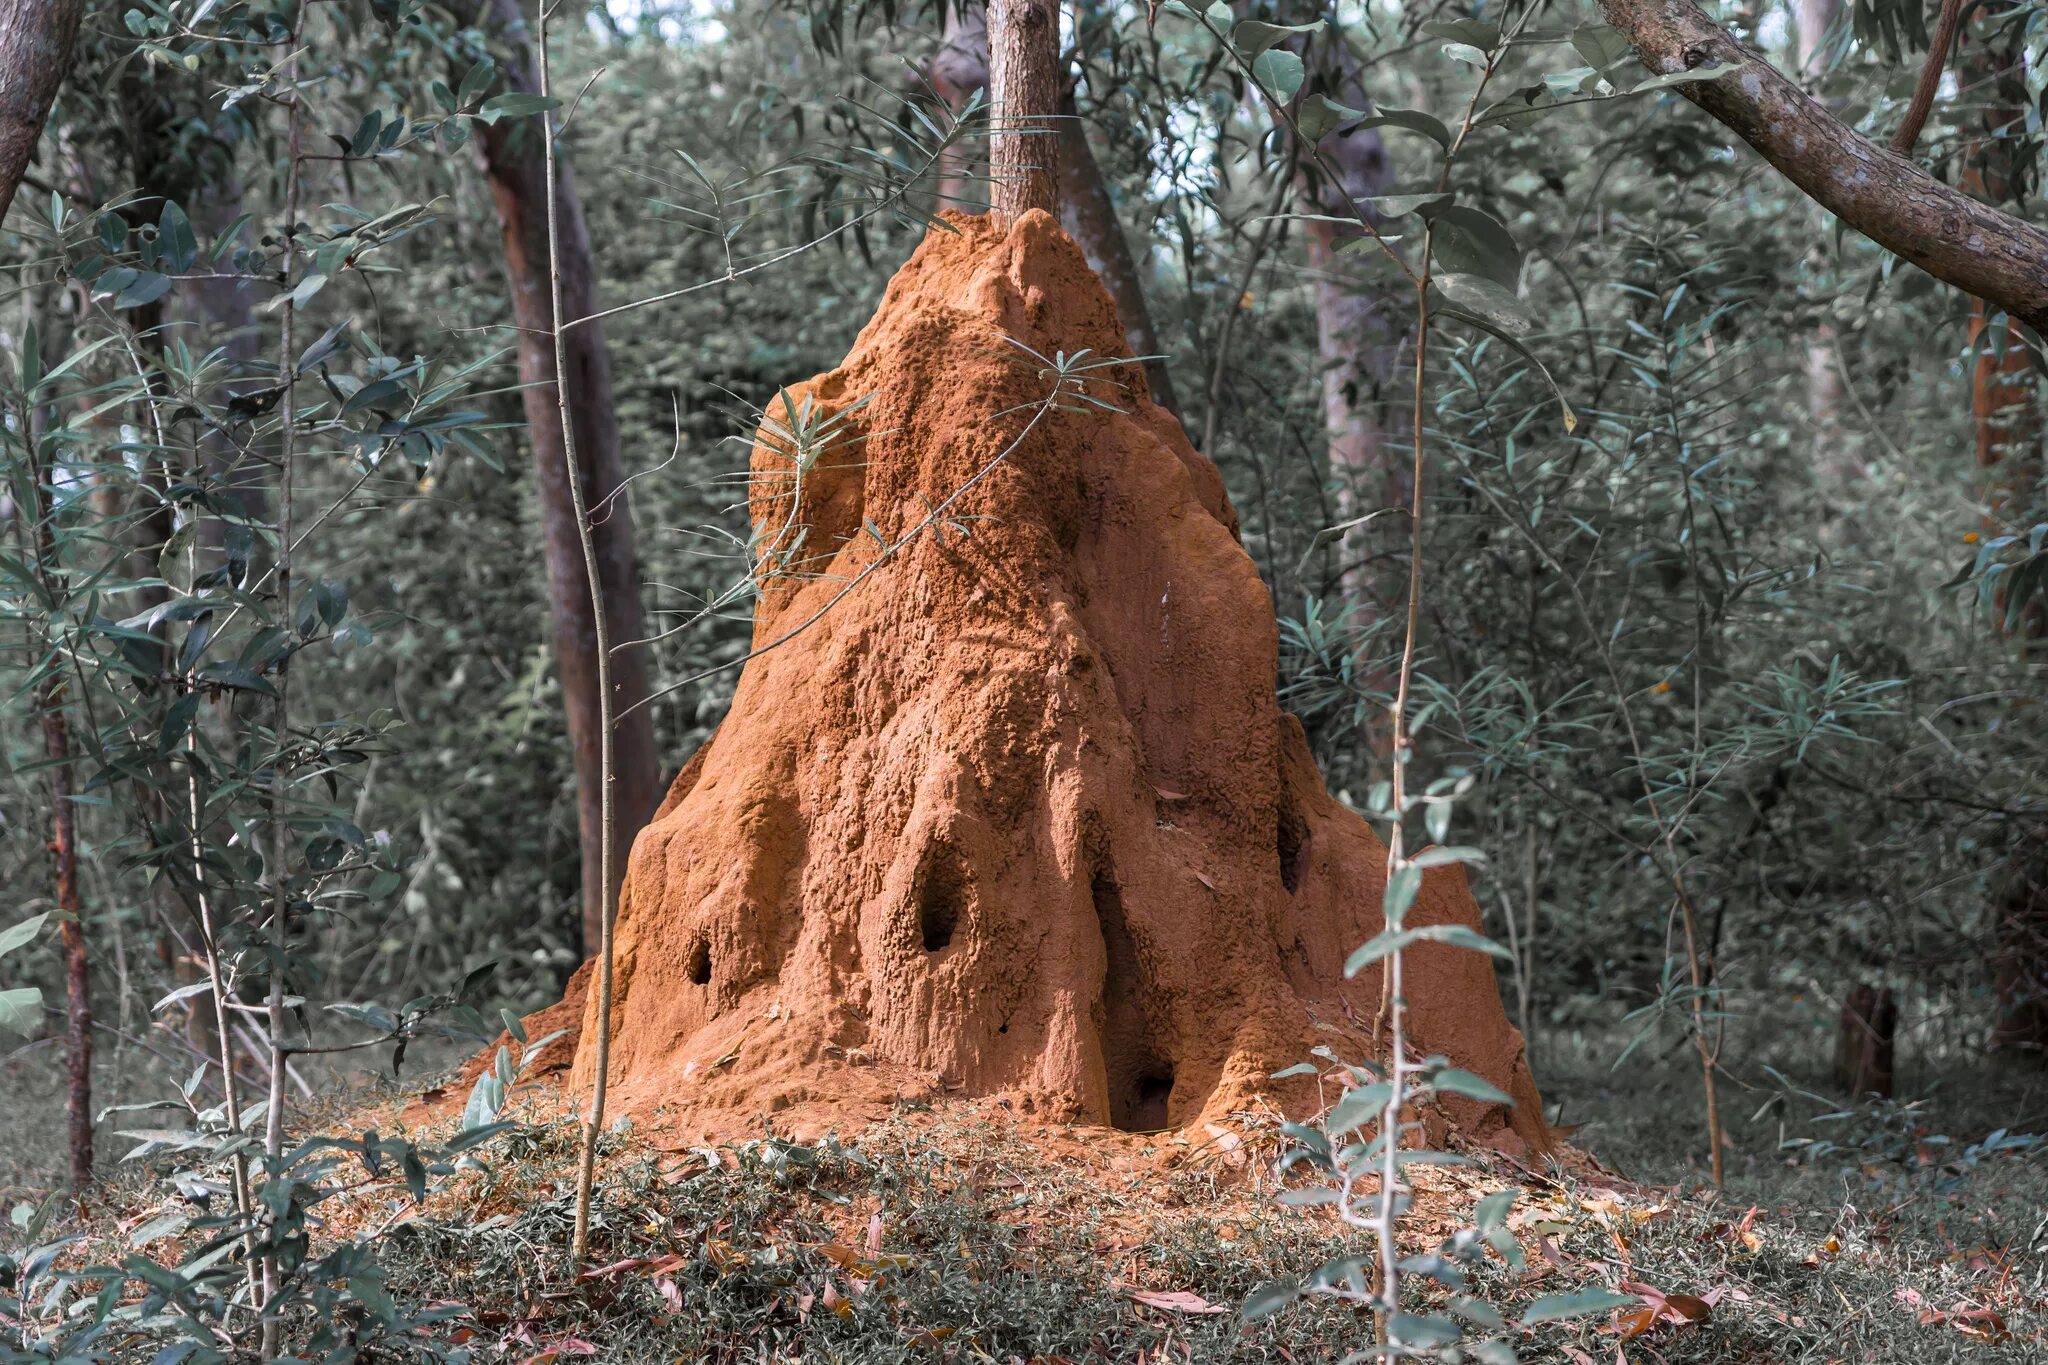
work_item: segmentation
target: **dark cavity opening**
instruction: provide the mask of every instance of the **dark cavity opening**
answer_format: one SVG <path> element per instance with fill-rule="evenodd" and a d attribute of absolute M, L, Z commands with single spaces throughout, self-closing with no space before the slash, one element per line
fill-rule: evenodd
<path fill-rule="evenodd" d="M 688 980 L 697 985 L 701 986 L 710 984 L 712 973 L 712 965 L 708 943 L 700 938 L 693 943 L 687 963 Z"/>
<path fill-rule="evenodd" d="M 921 942 L 925 953 L 936 954 L 950 946 L 961 921 L 966 889 L 965 882 L 950 851 L 942 850 L 927 864 L 922 877 L 918 898 L 918 920 Z"/>
<path fill-rule="evenodd" d="M 1116 1125 L 1129 1131 L 1142 1132 L 1161 1130 L 1169 1127 L 1169 1103 L 1174 1083 L 1171 1066 L 1158 1072 L 1140 1075 L 1136 1081 L 1129 1101 L 1128 1122 Z"/>
<path fill-rule="evenodd" d="M 1298 894 L 1307 867 L 1310 833 L 1306 822 L 1290 800 L 1283 800 L 1276 822 L 1276 849 L 1281 880 L 1289 894 Z"/>
<path fill-rule="evenodd" d="M 1111 1124 L 1118 1129 L 1140 1133 L 1169 1127 L 1169 1104 L 1174 1082 L 1174 1067 L 1155 1042 L 1146 1006 L 1143 973 L 1114 871 L 1104 867 L 1097 870 L 1090 885 L 1093 905 L 1105 948 L 1106 967 L 1101 999 L 1101 1035 Z"/>

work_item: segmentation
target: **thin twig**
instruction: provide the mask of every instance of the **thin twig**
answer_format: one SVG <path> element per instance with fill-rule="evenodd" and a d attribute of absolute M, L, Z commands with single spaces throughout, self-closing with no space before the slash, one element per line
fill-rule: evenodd
<path fill-rule="evenodd" d="M 272 717 L 271 845 L 268 877 L 271 883 L 271 956 L 267 1014 L 272 1053 L 264 1141 L 266 1181 L 282 1177 L 287 1065 L 277 1045 L 285 1026 L 285 970 L 289 941 L 287 766 L 289 723 L 289 653 L 278 661 Z M 295 338 L 296 304 L 288 294 L 283 301 L 279 346 L 280 402 L 277 580 L 278 619 L 288 625 L 291 615 L 293 469 L 296 431 Z M 297 84 L 308 6 L 301 5 L 296 13 L 291 53 L 280 72 L 292 88 L 287 117 L 287 155 L 280 270 L 284 281 L 289 284 L 297 252 L 297 212 L 301 186 L 304 92 Z M 262 1256 L 262 1346 L 265 1359 L 278 1355 L 283 1323 L 273 1307 L 279 1288 L 279 1261 L 273 1250 Z M 224 1030 L 230 1026 L 225 1012 L 218 1017 Z"/>
<path fill-rule="evenodd" d="M 570 1261 L 572 1272 L 580 1270 L 586 1260 L 595 1159 L 607 1098 L 614 968 L 615 874 L 615 700 L 612 689 L 610 641 L 603 582 L 578 459 L 567 393 L 568 362 L 559 245 L 559 183 L 557 177 L 557 131 L 545 110 L 540 114 L 543 146 L 550 308 L 556 402 L 565 470 L 590 599 L 600 728 L 600 918 L 598 1014 L 593 1083 L 579 1156 Z M 537 17 L 538 92 L 543 101 L 550 99 L 551 69 L 548 39 L 552 9 L 542 0 Z"/>

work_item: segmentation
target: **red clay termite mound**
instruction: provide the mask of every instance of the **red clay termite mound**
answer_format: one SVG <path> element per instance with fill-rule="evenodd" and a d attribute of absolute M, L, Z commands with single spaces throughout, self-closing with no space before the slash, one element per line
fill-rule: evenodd
<path fill-rule="evenodd" d="M 1141 365 L 1102 373 L 1087 388 L 1124 411 L 1073 402 L 1030 423 L 1054 381 L 1025 350 L 1129 356 L 1111 300 L 1054 220 L 1034 211 L 1005 233 L 986 220 L 950 215 L 901 269 L 843 365 L 790 391 L 843 427 L 797 478 L 788 440 L 763 434 L 752 456 L 757 547 L 779 546 L 802 572 L 767 572 L 754 618 L 756 649 L 719 732 L 688 765 L 632 852 L 618 923 L 611 1085 L 622 1106 L 732 1116 L 914 1096 L 998 1094 L 1037 1114 L 1145 1131 L 1228 1114 L 1320 1042 L 1361 1059 L 1381 986 L 1375 972 L 1344 980 L 1345 954 L 1379 930 L 1385 849 L 1362 819 L 1326 794 L 1297 722 L 1275 700 L 1277 630 L 1269 592 L 1243 548 L 1217 471 L 1146 396 Z M 1512 1129 L 1541 1145 L 1539 1101 L 1485 957 L 1431 943 L 1410 950 L 1412 1039 L 1514 1094 L 1515 1111 L 1455 1100 L 1447 1117 L 1470 1135 Z M 1460 871 L 1431 872 L 1409 922 L 1478 922 Z M 572 1081 L 589 1085 L 598 1026 L 593 992 Z M 882 554 L 964 485 L 943 526 Z"/>

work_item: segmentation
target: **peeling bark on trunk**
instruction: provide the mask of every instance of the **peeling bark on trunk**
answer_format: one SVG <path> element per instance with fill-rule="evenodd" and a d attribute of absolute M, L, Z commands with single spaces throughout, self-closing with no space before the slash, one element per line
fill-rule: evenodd
<path fill-rule="evenodd" d="M 11 0 L 0 8 L 0 221 L 5 217 L 30 162 L 53 101 L 69 69 L 71 53 L 85 7 L 84 0 Z"/>
<path fill-rule="evenodd" d="M 994 125 L 990 156 L 993 211 L 999 223 L 1013 223 L 1034 208 L 1057 215 L 1059 205 L 1057 168 L 1059 149 L 1055 118 L 1058 102 L 1058 9 L 1052 0 L 994 0 L 988 11 L 990 54 L 989 94 Z"/>
<path fill-rule="evenodd" d="M 565 467 L 556 405 L 547 232 L 547 187 L 539 120 L 507 119 L 478 130 L 479 147 L 502 222 L 505 262 L 512 289 L 524 403 L 534 455 L 555 651 L 577 774 L 582 873 L 582 923 L 585 952 L 595 949 L 607 898 L 601 885 L 601 728 L 596 676 L 596 631 Z M 634 706 L 648 696 L 647 664 L 641 640 L 644 628 L 630 504 L 625 497 L 606 502 L 623 482 L 610 367 L 602 326 L 589 322 L 566 332 L 570 415 L 583 482 L 592 510 L 607 621 L 618 648 L 612 664 L 617 709 L 615 867 L 621 880 L 634 837 L 652 814 L 662 794 L 651 712 Z M 565 165 L 556 186 L 564 309 L 573 319 L 597 311 L 597 286 L 589 236 L 572 177 Z M 487 17 L 515 51 L 504 67 L 509 88 L 530 93 L 536 89 L 526 27 L 514 0 L 492 0 Z"/>

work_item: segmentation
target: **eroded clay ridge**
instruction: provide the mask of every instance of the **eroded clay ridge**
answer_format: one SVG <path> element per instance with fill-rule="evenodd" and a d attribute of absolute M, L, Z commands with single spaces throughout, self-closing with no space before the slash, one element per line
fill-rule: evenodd
<path fill-rule="evenodd" d="M 756 646 L 788 636 L 950 495 L 982 475 L 947 512 L 959 527 L 924 532 L 806 629 L 747 664 L 719 733 L 689 765 L 632 852 L 618 925 L 612 1085 L 623 1107 L 759 1113 L 949 1093 L 1000 1094 L 1041 1115 L 1148 1130 L 1228 1114 L 1321 1041 L 1357 1058 L 1380 991 L 1377 975 L 1343 980 L 1344 955 L 1378 930 L 1385 850 L 1365 822 L 1327 795 L 1295 720 L 1277 705 L 1275 616 L 1215 469 L 1146 393 L 1138 365 L 1090 388 L 1125 411 L 1071 403 L 1017 439 L 1053 382 L 1025 350 L 1128 356 L 1110 298 L 1053 220 L 1033 212 L 1005 234 L 983 219 L 949 215 L 900 270 L 843 365 L 790 391 L 825 440 L 799 472 L 786 437 L 764 437 L 753 453 L 752 519 L 773 576 L 756 609 Z M 1515 1115 L 1467 1102 L 1450 1116 L 1465 1131 L 1542 1137 L 1536 1094 L 1484 957 L 1425 945 L 1408 959 L 1414 1039 L 1518 1096 Z M 1431 873 L 1413 920 L 1479 922 L 1460 872 Z M 592 998 L 573 1081 L 589 1084 L 596 1021 Z"/>

